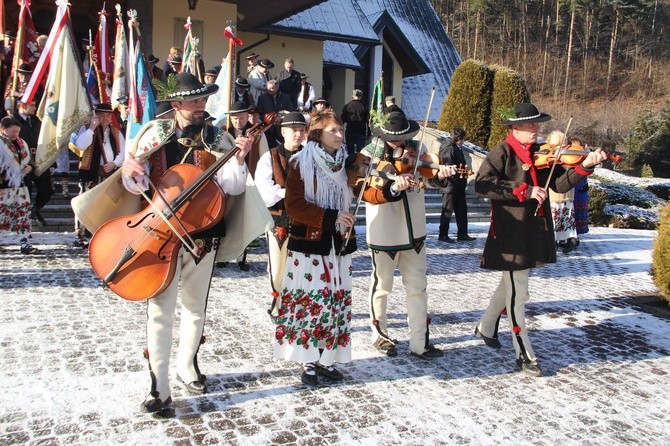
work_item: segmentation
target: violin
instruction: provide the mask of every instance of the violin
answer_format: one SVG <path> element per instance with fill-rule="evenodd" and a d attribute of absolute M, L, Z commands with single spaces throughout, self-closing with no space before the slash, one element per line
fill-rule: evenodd
<path fill-rule="evenodd" d="M 550 168 L 554 163 L 563 165 L 564 167 L 573 168 L 579 165 L 593 150 L 588 149 L 578 144 L 574 144 L 562 147 L 558 147 L 548 144 L 544 144 L 540 146 L 540 150 L 535 153 L 533 157 L 535 167 L 539 169 Z M 617 164 L 622 161 L 622 155 L 607 153 L 607 159 Z"/>
<path fill-rule="evenodd" d="M 379 161 L 374 169 L 369 169 L 370 163 L 370 157 L 360 152 L 356 154 L 353 163 L 346 167 L 347 171 L 348 183 L 349 187 L 355 187 L 360 185 L 364 181 L 367 172 L 371 176 L 368 180 L 369 185 L 377 189 L 382 189 L 388 180 L 393 181 L 398 178 L 395 168 L 392 163 L 385 161 Z M 420 181 L 410 180 L 410 186 L 421 188 L 425 187 L 424 183 Z"/>
<path fill-rule="evenodd" d="M 124 299 L 136 301 L 152 298 L 164 291 L 172 282 L 176 269 L 180 248 L 184 245 L 195 258 L 200 256 L 199 250 L 191 236 L 215 226 L 224 216 L 226 205 L 226 196 L 218 183 L 212 178 L 225 163 L 237 154 L 240 149 L 236 147 L 218 159 L 204 171 L 192 164 L 177 164 L 168 169 L 155 187 L 156 192 L 147 207 L 138 213 L 110 220 L 96 231 L 89 244 L 89 259 L 93 270 L 105 286 Z M 275 114 L 267 114 L 264 122 L 246 135 L 256 138 L 274 123 Z M 194 147 L 202 142 L 191 141 Z"/>
<path fill-rule="evenodd" d="M 440 167 L 443 166 L 440 162 L 438 155 L 432 153 L 424 152 L 421 156 L 418 162 L 417 172 L 425 178 L 433 178 L 438 175 Z M 395 159 L 394 166 L 399 173 L 414 173 L 416 158 L 406 154 L 402 158 Z M 456 173 L 462 178 L 466 178 L 474 174 L 474 171 L 467 166 L 459 165 L 461 166 L 456 166 Z"/>

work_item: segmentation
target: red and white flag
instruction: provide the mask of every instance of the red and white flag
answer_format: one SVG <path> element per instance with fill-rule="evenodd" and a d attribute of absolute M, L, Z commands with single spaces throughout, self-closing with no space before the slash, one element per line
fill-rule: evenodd
<path fill-rule="evenodd" d="M 78 57 L 78 45 L 73 41 L 68 19 L 67 0 L 58 0 L 57 21 L 52 30 L 54 41 L 50 54 L 50 68 L 46 83 L 45 93 L 36 114 L 41 119 L 42 124 L 38 140 L 35 158 L 36 168 L 36 174 L 39 175 L 47 170 L 57 158 L 60 148 L 68 144 L 71 134 L 79 129 L 92 112 L 87 90 L 82 81 L 82 74 Z M 63 20 L 62 27 L 58 18 Z"/>

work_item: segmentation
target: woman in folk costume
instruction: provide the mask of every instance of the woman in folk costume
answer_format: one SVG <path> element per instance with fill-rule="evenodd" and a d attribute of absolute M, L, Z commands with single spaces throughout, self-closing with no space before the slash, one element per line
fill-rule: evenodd
<path fill-rule="evenodd" d="M 352 284 L 351 253 L 356 250 L 356 240 L 353 233 L 344 247 L 347 231 L 355 224 L 355 217 L 349 211 L 353 196 L 344 167 L 347 153 L 343 145 L 343 124 L 334 112 L 327 112 L 313 118 L 308 128 L 307 142 L 302 150 L 291 158 L 286 184 L 285 207 L 290 219 L 288 255 L 274 340 L 274 357 L 303 363 L 302 381 L 310 386 L 318 384 L 317 374 L 336 380 L 343 380 L 343 375 L 333 367 L 334 362 L 345 363 L 351 361 L 351 294 Z"/>
<path fill-rule="evenodd" d="M 288 235 L 289 219 L 284 204 L 284 199 L 286 195 L 286 179 L 289 167 L 289 159 L 302 149 L 305 138 L 307 125 L 304 115 L 299 112 L 289 112 L 283 116 L 279 125 L 283 141 L 274 148 L 262 155 L 256 167 L 255 179 L 258 190 L 265 204 L 272 215 L 275 225 L 267 234 L 268 250 L 268 271 L 270 278 L 273 299 L 271 307 L 268 311 L 273 319 L 277 316 L 279 297 L 283 282 L 288 250 Z"/>
<path fill-rule="evenodd" d="M 558 246 L 562 248 L 562 252 L 567 254 L 577 246 L 577 236 L 574 205 L 575 189 L 572 189 L 564 193 L 559 193 L 550 188 L 549 193 L 551 209 L 556 241 Z M 548 146 L 553 148 L 557 148 L 566 146 L 567 140 L 565 134 L 559 131 L 553 131 L 548 135 L 546 143 L 542 147 Z"/>
<path fill-rule="evenodd" d="M 542 371 L 532 348 L 526 327 L 525 316 L 525 305 L 529 298 L 529 269 L 556 262 L 556 250 L 553 224 L 546 186 L 551 169 L 539 169 L 534 166 L 533 156 L 540 148 L 536 142 L 541 123 L 550 120 L 551 116 L 540 112 L 533 104 L 523 103 L 515 106 L 514 115 L 501 123 L 511 128 L 504 142 L 492 149 L 480 168 L 476 177 L 475 190 L 480 196 L 491 199 L 491 222 L 480 266 L 486 269 L 502 271 L 502 278 L 475 330 L 475 335 L 480 337 L 489 348 L 501 348 L 497 333 L 500 315 L 504 309 L 509 317 L 517 365 L 522 372 L 531 376 L 542 376 Z M 556 166 L 548 186 L 561 193 L 567 192 L 592 172 L 595 166 L 607 158 L 604 152 L 598 149 L 587 156 L 581 164 L 573 169 L 564 169 L 561 165 Z"/>
<path fill-rule="evenodd" d="M 11 116 L 2 118 L 0 122 L 0 233 L 16 233 L 22 235 L 20 242 L 20 251 L 24 254 L 34 254 L 37 250 L 27 241 L 31 231 L 30 220 L 31 203 L 28 189 L 24 182 L 25 176 L 33 171 L 34 167 L 30 163 L 31 159 L 27 143 L 19 137 L 21 126 L 18 120 Z"/>

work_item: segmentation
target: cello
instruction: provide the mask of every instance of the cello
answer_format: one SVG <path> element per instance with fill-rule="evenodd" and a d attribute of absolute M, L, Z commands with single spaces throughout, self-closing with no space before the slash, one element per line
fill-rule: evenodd
<path fill-rule="evenodd" d="M 124 299 L 134 301 L 144 300 L 157 296 L 169 286 L 175 274 L 180 248 L 184 245 L 194 257 L 200 257 L 199 250 L 190 236 L 215 226 L 225 214 L 226 197 L 219 184 L 212 178 L 221 167 L 241 149 L 235 147 L 219 158 L 204 171 L 190 164 L 177 164 L 168 169 L 155 187 L 156 191 L 148 206 L 138 213 L 110 220 L 96 231 L 89 244 L 89 260 L 94 272 L 110 290 Z M 257 138 L 274 122 L 276 114 L 267 114 L 265 120 L 249 129 L 246 136 Z M 193 147 L 204 147 L 192 140 L 181 140 Z"/>

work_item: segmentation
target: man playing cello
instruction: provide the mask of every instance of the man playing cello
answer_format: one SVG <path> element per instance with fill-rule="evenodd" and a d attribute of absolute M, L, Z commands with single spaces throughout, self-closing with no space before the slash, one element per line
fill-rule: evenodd
<path fill-rule="evenodd" d="M 182 305 L 180 335 L 177 362 L 177 378 L 189 393 L 202 394 L 207 392 L 206 378 L 198 369 L 197 354 L 204 337 L 205 312 L 219 237 L 225 236 L 225 225 L 223 220 L 212 228 L 193 236 L 201 255 L 196 259 L 185 247 L 180 250 L 175 274 L 169 286 L 161 293 L 147 301 L 147 349 L 151 380 L 151 391 L 141 406 L 141 410 L 164 416 L 172 416 L 171 401 L 171 390 L 168 373 L 172 341 L 173 321 L 180 281 Z M 150 152 L 146 162 L 141 162 L 133 157 L 127 157 L 122 167 L 124 185 L 128 191 L 139 194 L 141 190 L 149 190 L 149 181 L 156 185 L 160 178 L 170 167 L 180 163 L 192 164 L 204 170 L 216 161 L 215 152 L 225 152 L 236 147 L 240 149 L 235 156 L 218 171 L 214 178 L 226 194 L 237 195 L 245 191 L 247 169 L 244 158 L 252 146 L 252 138 L 240 136 L 234 139 L 230 134 L 205 123 L 203 117 L 207 97 L 219 89 L 216 84 L 204 85 L 191 73 L 176 74 L 176 89 L 159 100 L 170 102 L 175 111 L 175 119 L 153 121 L 146 126 L 153 126 L 153 131 L 140 132 L 141 137 L 158 143 L 140 144 L 135 156 Z"/>

